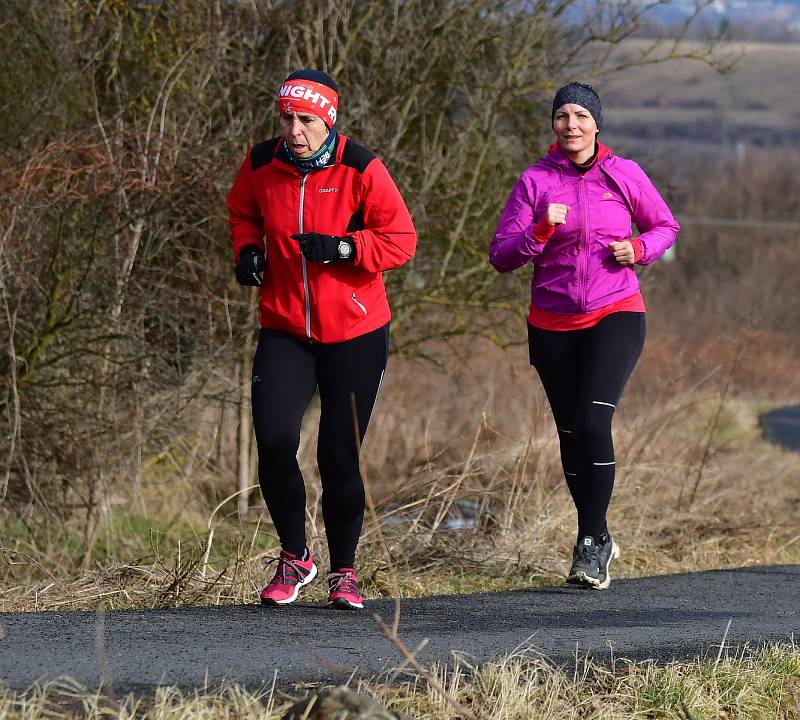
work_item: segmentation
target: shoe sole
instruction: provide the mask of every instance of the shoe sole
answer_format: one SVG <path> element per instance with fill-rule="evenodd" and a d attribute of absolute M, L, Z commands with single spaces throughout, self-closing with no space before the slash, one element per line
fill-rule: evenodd
<path fill-rule="evenodd" d="M 593 578 L 588 575 L 583 571 L 579 571 L 578 573 L 568 576 L 566 580 L 568 584 L 580 585 L 599 589 L 600 582 L 599 579 Z"/>
<path fill-rule="evenodd" d="M 318 572 L 315 564 L 313 564 L 311 570 L 307 576 L 295 586 L 294 594 L 285 600 L 277 600 L 269 598 L 261 598 L 261 604 L 265 606 L 280 606 L 290 604 L 296 601 L 299 594 L 300 589 L 311 582 L 316 578 Z"/>
<path fill-rule="evenodd" d="M 343 598 L 337 598 L 327 603 L 327 607 L 333 609 L 345 610 L 358 609 L 363 609 L 363 603 L 353 603 Z"/>

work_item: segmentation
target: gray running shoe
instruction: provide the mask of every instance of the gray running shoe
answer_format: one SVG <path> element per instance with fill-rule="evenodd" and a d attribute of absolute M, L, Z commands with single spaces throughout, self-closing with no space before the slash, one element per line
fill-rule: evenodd
<path fill-rule="evenodd" d="M 601 582 L 600 575 L 600 550 L 593 537 L 588 535 L 580 538 L 573 551 L 573 561 L 566 582 L 572 584 L 579 584 L 598 588 Z"/>
<path fill-rule="evenodd" d="M 611 576 L 609 570 L 611 562 L 619 558 L 620 554 L 619 548 L 609 534 L 607 542 L 598 545 L 592 536 L 582 536 L 573 551 L 573 560 L 571 568 L 566 580 L 568 583 L 584 585 L 593 589 L 602 590 L 608 588 L 611 582 Z"/>

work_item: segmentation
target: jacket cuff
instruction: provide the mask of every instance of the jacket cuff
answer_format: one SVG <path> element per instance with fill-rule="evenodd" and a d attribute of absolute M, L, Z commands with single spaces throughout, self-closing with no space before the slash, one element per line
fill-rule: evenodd
<path fill-rule="evenodd" d="M 634 263 L 639 263 L 644 254 L 644 247 L 642 242 L 639 237 L 632 237 L 628 239 L 633 248 L 634 252 Z"/>
<path fill-rule="evenodd" d="M 548 223 L 546 218 L 542 218 L 532 229 L 532 237 L 537 243 L 544 244 L 554 234 L 556 227 Z"/>

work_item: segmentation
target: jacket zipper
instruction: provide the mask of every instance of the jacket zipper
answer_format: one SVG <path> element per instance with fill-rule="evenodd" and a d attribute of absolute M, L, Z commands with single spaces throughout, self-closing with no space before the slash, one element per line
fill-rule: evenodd
<path fill-rule="evenodd" d="M 353 292 L 352 295 L 352 299 L 355 303 L 361 310 L 366 317 L 367 314 L 367 310 L 365 306 L 360 302 L 357 300 L 355 292 Z"/>
<path fill-rule="evenodd" d="M 585 176 L 581 174 L 579 188 L 583 214 L 583 221 L 581 262 L 580 282 L 581 294 L 581 313 L 587 313 L 587 293 L 588 255 L 589 251 L 588 242 L 588 236 L 589 232 L 588 223 L 588 208 Z"/>
<path fill-rule="evenodd" d="M 308 340 L 311 341 L 311 328 L 310 299 L 307 268 L 305 256 L 301 253 L 300 255 L 301 259 L 305 299 L 305 312 L 306 332 Z M 308 176 L 307 174 L 302 177 L 300 185 L 299 220 L 299 234 L 304 233 L 304 221 L 303 223 L 305 184 Z"/>

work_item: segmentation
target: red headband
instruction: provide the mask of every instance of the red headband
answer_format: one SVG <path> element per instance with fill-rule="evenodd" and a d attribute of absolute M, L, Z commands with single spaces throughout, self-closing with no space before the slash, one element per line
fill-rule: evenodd
<path fill-rule="evenodd" d="M 333 89 L 325 85 L 310 80 L 296 79 L 285 82 L 280 88 L 278 105 L 280 113 L 302 112 L 317 116 L 330 126 L 335 124 L 337 115 L 338 95 Z"/>

